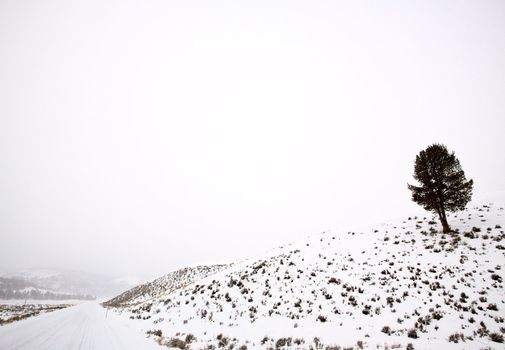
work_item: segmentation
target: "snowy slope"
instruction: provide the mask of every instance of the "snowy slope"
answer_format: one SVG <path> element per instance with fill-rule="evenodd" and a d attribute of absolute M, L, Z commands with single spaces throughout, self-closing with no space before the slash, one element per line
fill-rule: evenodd
<path fill-rule="evenodd" d="M 429 216 L 407 218 L 398 222 L 350 231 L 326 232 L 241 263 L 182 288 L 169 291 L 142 304 L 116 309 L 123 317 L 133 319 L 137 327 L 144 331 L 161 330 L 151 337 L 164 344 L 176 345 L 190 334 L 196 337 L 189 346 L 196 349 L 209 345 L 227 347 L 232 343 L 236 346 L 245 345 L 249 348 L 323 348 L 330 346 L 377 348 L 410 346 L 416 349 L 435 348 L 503 348 L 502 340 L 505 329 L 505 296 L 503 285 L 505 262 L 504 206 L 488 204 L 472 207 L 450 217 L 450 225 L 460 233 L 450 235 L 439 233 L 439 224 Z"/>
<path fill-rule="evenodd" d="M 154 280 L 135 287 L 123 293 L 104 303 L 105 306 L 121 307 L 138 304 L 166 294 L 186 286 L 196 281 L 218 272 L 230 266 L 225 264 L 219 264 L 206 266 L 202 265 L 194 267 L 188 267 L 177 270 Z"/>

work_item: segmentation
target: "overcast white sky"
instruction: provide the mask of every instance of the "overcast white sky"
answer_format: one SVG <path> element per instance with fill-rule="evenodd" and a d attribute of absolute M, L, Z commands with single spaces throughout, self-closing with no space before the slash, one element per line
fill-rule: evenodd
<path fill-rule="evenodd" d="M 477 195 L 505 190 L 505 1 L 144 1 L 0 1 L 0 268 L 59 267 L 147 277 L 160 275 L 187 264 L 245 258 L 323 230 L 344 226 L 382 221 L 423 210 L 411 203 L 407 183 L 412 181 L 414 155 L 433 142 L 442 142 L 456 152 L 469 178 L 473 178 Z"/>

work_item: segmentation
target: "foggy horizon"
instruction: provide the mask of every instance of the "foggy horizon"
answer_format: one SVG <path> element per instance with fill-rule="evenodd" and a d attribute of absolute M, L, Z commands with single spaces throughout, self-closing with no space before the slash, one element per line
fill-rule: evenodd
<path fill-rule="evenodd" d="M 415 155 L 432 143 L 443 143 L 458 156 L 467 178 L 475 181 L 474 200 L 504 193 L 505 147 L 505 1 L 381 3 L 367 2 L 263 2 L 245 3 L 190 1 L 183 4 L 159 1 L 127 2 L 1 1 L 0 16 L 0 272 L 33 268 L 77 270 L 119 277 L 154 278 L 181 267 L 209 262 L 229 262 L 245 259 L 322 231 L 375 223 L 423 212 L 412 200 L 406 183 L 413 183 Z"/>

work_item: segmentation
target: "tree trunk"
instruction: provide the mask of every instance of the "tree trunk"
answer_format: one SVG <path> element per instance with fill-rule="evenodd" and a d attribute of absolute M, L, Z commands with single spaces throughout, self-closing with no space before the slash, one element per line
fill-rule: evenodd
<path fill-rule="evenodd" d="M 451 231 L 451 229 L 447 221 L 447 220 L 446 216 L 445 211 L 442 211 L 440 215 L 439 215 L 441 223 L 443 228 L 443 232 L 446 233 L 452 232 Z"/>

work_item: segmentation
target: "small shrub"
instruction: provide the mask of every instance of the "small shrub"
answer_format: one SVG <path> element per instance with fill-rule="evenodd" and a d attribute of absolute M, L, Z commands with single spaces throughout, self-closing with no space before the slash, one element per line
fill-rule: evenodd
<path fill-rule="evenodd" d="M 476 237 L 474 233 L 475 232 L 464 232 L 464 237 L 468 238 L 473 239 Z"/>
<path fill-rule="evenodd" d="M 487 307 L 488 310 L 497 311 L 498 311 L 497 305 L 492 303 L 490 303 Z"/>
<path fill-rule="evenodd" d="M 194 335 L 190 333 L 191 334 L 187 334 L 187 336 L 185 338 L 185 342 L 188 343 L 188 344 L 193 342 L 197 340 L 197 339 Z"/>
<path fill-rule="evenodd" d="M 293 341 L 295 345 L 300 345 L 306 342 L 305 341 L 303 338 L 295 338 Z"/>
<path fill-rule="evenodd" d="M 496 274 L 492 274 L 491 277 L 492 280 L 496 281 L 501 282 L 502 280 L 501 276 L 500 276 Z"/>
<path fill-rule="evenodd" d="M 149 335 L 154 335 L 160 337 L 162 336 L 162 331 L 158 329 L 159 330 L 149 330 L 145 333 Z"/>
<path fill-rule="evenodd" d="M 382 332 L 388 335 L 391 335 L 392 331 L 390 327 L 389 326 L 385 326 L 382 328 Z"/>
<path fill-rule="evenodd" d="M 177 348 L 183 350 L 187 348 L 187 345 L 185 341 L 181 339 L 177 338 L 172 338 L 168 341 L 167 345 L 168 347 Z"/>
<path fill-rule="evenodd" d="M 461 341 L 465 341 L 465 337 L 464 334 L 460 333 L 455 333 L 451 335 L 450 334 L 448 341 L 451 342 L 458 343 L 461 339 Z"/>
<path fill-rule="evenodd" d="M 410 329 L 407 334 L 408 337 L 410 338 L 417 339 L 418 337 L 416 329 Z"/>
<path fill-rule="evenodd" d="M 290 338 L 280 338 L 276 341 L 275 346 L 275 348 L 278 349 L 285 346 L 291 346 L 291 343 L 292 339 Z"/>
<path fill-rule="evenodd" d="M 221 338 L 217 340 L 219 340 L 218 345 L 219 348 L 224 348 L 228 345 L 229 341 L 228 337 L 224 336 L 221 333 Z"/>
<path fill-rule="evenodd" d="M 502 343 L 504 342 L 504 338 L 503 335 L 497 332 L 492 332 L 494 333 L 490 333 L 489 336 L 491 340 L 498 343 Z"/>

